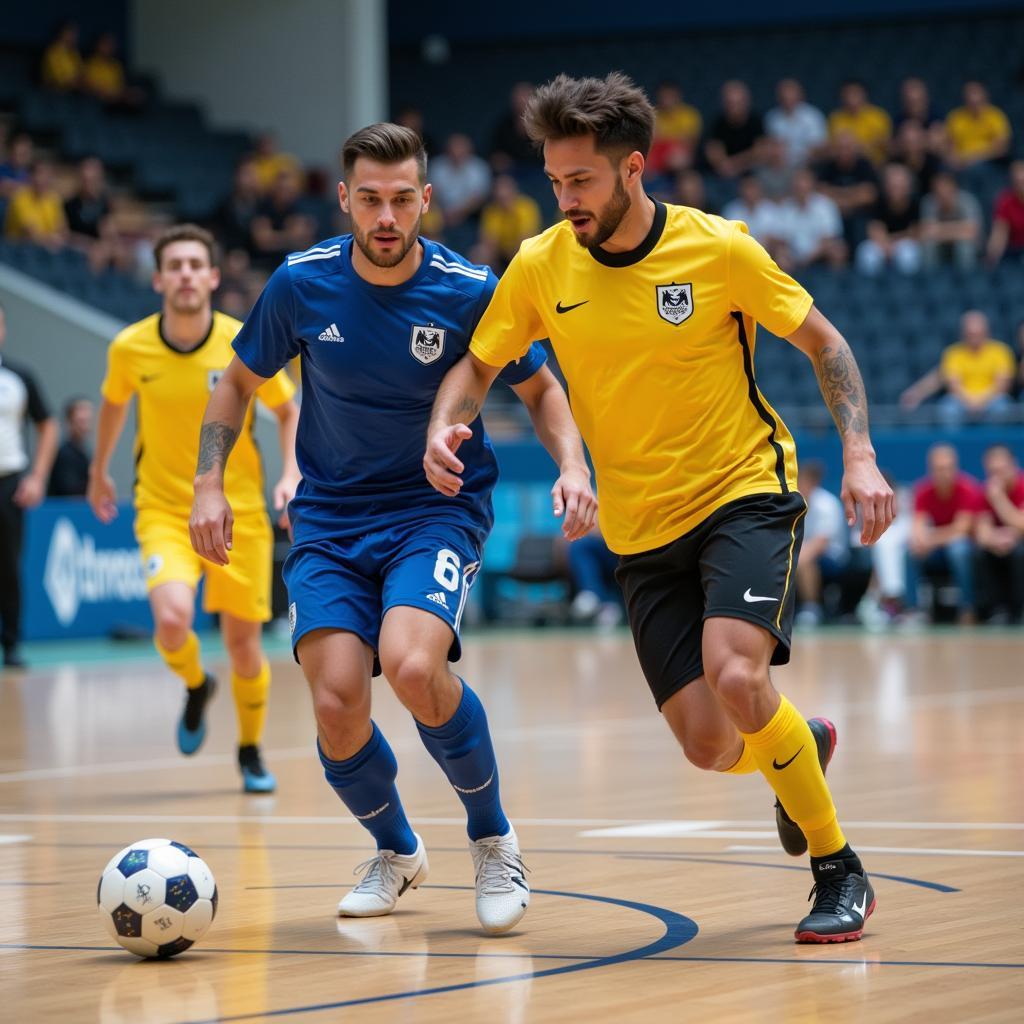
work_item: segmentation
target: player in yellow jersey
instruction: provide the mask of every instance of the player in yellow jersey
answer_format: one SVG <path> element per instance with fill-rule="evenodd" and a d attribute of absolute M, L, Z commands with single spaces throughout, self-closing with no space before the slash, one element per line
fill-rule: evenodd
<path fill-rule="evenodd" d="M 769 666 L 789 660 L 794 597 L 793 579 L 807 504 L 797 491 L 793 437 L 757 388 L 753 370 L 756 322 L 790 341 L 811 359 L 842 438 L 846 469 L 841 493 L 850 524 L 861 510 L 864 544 L 876 541 L 893 519 L 893 495 L 874 464 L 863 384 L 849 347 L 800 285 L 782 272 L 741 224 L 650 199 L 641 181 L 654 124 L 648 97 L 627 78 L 615 72 L 602 80 L 559 77 L 537 91 L 524 116 L 528 132 L 543 148 L 545 169 L 566 220 L 522 245 L 475 331 L 469 353 L 448 372 L 436 398 L 424 464 L 429 479 L 442 493 L 458 494 L 463 466 L 456 454 L 500 366 L 523 355 L 533 337 L 549 336 L 568 384 L 571 407 L 596 466 L 602 533 L 620 559 L 619 576 L 639 659 L 659 708 L 690 761 L 701 768 L 734 773 L 761 771 L 776 793 L 779 834 L 788 853 L 810 852 L 817 899 L 796 929 L 798 942 L 858 940 L 874 907 L 874 893 L 860 861 L 843 836 L 823 773 L 835 746 L 835 728 L 822 718 L 806 722 L 770 683 Z"/>
<path fill-rule="evenodd" d="M 107 523 L 116 515 L 116 490 L 107 468 L 124 426 L 130 399 L 139 399 L 135 445 L 135 530 L 140 546 L 155 625 L 155 646 L 170 669 L 184 681 L 188 693 L 176 737 L 182 754 L 195 754 L 206 736 L 204 712 L 217 683 L 203 667 L 198 637 L 192 629 L 196 591 L 201 576 L 205 576 L 204 608 L 219 613 L 221 632 L 232 667 L 232 682 L 239 727 L 239 766 L 246 792 L 271 792 L 277 784 L 259 754 L 271 674 L 261 646 L 261 628 L 271 615 L 272 531 L 265 507 L 262 462 L 252 434 L 252 408 L 240 436 L 224 486 L 235 511 L 231 565 L 222 567 L 205 562 L 192 550 L 188 528 L 201 423 L 209 395 L 234 354 L 230 345 L 242 324 L 212 308 L 211 297 L 219 283 L 213 236 L 193 224 L 169 228 L 156 243 L 153 286 L 163 296 L 163 311 L 129 326 L 114 339 L 109 349 L 87 497 L 98 518 Z M 292 381 L 282 371 L 264 383 L 256 393 L 278 420 L 284 471 L 273 492 L 275 508 L 285 510 L 300 479 L 293 451 L 298 414 Z"/>

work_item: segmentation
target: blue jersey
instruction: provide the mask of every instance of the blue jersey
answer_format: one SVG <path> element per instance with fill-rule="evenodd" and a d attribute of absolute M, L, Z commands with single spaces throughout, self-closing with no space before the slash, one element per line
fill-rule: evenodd
<path fill-rule="evenodd" d="M 421 266 L 409 280 L 397 286 L 377 286 L 362 279 L 352 267 L 352 235 L 329 239 L 304 252 L 292 254 L 273 274 L 233 344 L 244 365 L 260 376 L 269 377 L 296 356 L 301 356 L 303 392 L 295 452 L 303 480 L 294 502 L 296 543 L 330 532 L 363 530 L 366 518 L 384 513 L 400 517 L 440 508 L 465 516 L 484 533 L 492 522 L 490 495 L 498 475 L 496 458 L 479 418 L 472 425 L 473 437 L 461 445 L 458 455 L 465 465 L 463 489 L 456 500 L 437 493 L 425 478 L 422 462 L 430 416 L 439 384 L 449 368 L 466 353 L 474 330 L 497 284 L 494 274 L 430 240 L 420 239 L 424 251 Z M 502 370 L 499 376 L 506 384 L 519 384 L 537 372 L 547 359 L 543 348 L 535 343 L 524 358 Z"/>

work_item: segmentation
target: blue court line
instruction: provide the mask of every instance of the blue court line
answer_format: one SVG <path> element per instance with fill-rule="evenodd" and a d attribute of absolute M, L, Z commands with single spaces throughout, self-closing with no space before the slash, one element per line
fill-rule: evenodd
<path fill-rule="evenodd" d="M 733 963 L 798 964 L 802 965 L 819 964 L 850 966 L 896 966 L 919 967 L 1024 969 L 1024 963 L 952 962 L 852 959 L 799 957 L 786 958 L 713 956 L 658 956 L 645 959 L 657 961 L 682 962 Z"/>
<path fill-rule="evenodd" d="M 670 910 L 638 902 L 588 894 L 548 890 L 533 890 L 538 894 L 591 901 L 637 911 L 653 917 L 664 925 L 665 931 L 660 938 L 645 945 L 617 954 L 521 974 L 367 997 L 316 1004 L 310 1004 L 228 1017 L 221 1017 L 199 1022 L 186 1022 L 186 1024 L 212 1024 L 284 1016 L 402 1000 L 578 972 L 631 962 L 675 949 L 692 940 L 698 934 L 698 926 L 689 918 Z M 467 886 L 432 886 L 427 888 L 462 890 L 473 890 Z"/>
<path fill-rule="evenodd" d="M 685 854 L 662 853 L 656 854 L 619 851 L 618 855 L 621 859 L 636 860 L 652 860 L 690 862 L 765 868 L 804 872 L 808 871 L 807 866 L 721 859 Z M 914 886 L 925 888 L 944 893 L 956 893 L 962 890 L 944 884 L 906 877 L 870 871 L 871 877 L 884 879 Z"/>

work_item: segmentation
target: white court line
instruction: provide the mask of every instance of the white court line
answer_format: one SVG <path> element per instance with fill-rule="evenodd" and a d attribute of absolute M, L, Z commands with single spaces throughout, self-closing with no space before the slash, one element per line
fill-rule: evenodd
<path fill-rule="evenodd" d="M 0 845 L 11 845 L 24 842 L 28 842 L 32 839 L 32 835 L 23 834 L 21 835 L 15 834 L 9 835 L 0 835 Z"/>
<path fill-rule="evenodd" d="M 765 825 L 765 821 L 750 821 L 730 820 L 708 821 L 666 820 L 668 821 L 622 822 L 611 827 L 593 827 L 579 834 L 584 838 L 697 838 L 696 833 L 711 830 L 735 828 L 759 828 Z M 948 831 L 1024 831 L 1024 823 L 996 822 L 961 822 L 843 821 L 844 828 L 919 831 L 941 830 Z M 745 833 L 749 838 L 754 838 L 753 833 Z M 719 838 L 731 838 L 722 833 Z"/>
<path fill-rule="evenodd" d="M 1024 850 L 988 850 L 902 847 L 864 846 L 857 844 L 856 852 L 896 854 L 962 857 L 1024 857 Z M 729 845 L 727 852 L 761 852 L 782 853 L 777 847 L 750 845 Z"/>

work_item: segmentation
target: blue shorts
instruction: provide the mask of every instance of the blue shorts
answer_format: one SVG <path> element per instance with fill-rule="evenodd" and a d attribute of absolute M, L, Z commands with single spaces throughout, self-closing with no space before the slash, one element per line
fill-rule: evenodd
<path fill-rule="evenodd" d="M 289 620 L 293 653 L 302 636 L 314 629 L 331 628 L 356 633 L 376 654 L 383 615 L 394 606 L 421 608 L 444 620 L 454 632 L 448 660 L 456 661 L 461 657 L 460 624 L 469 591 L 481 563 L 478 530 L 443 521 L 425 523 L 421 521 L 391 525 L 356 536 L 342 536 L 303 543 L 291 549 L 282 569 L 289 596 Z M 374 674 L 380 674 L 375 660 Z"/>

